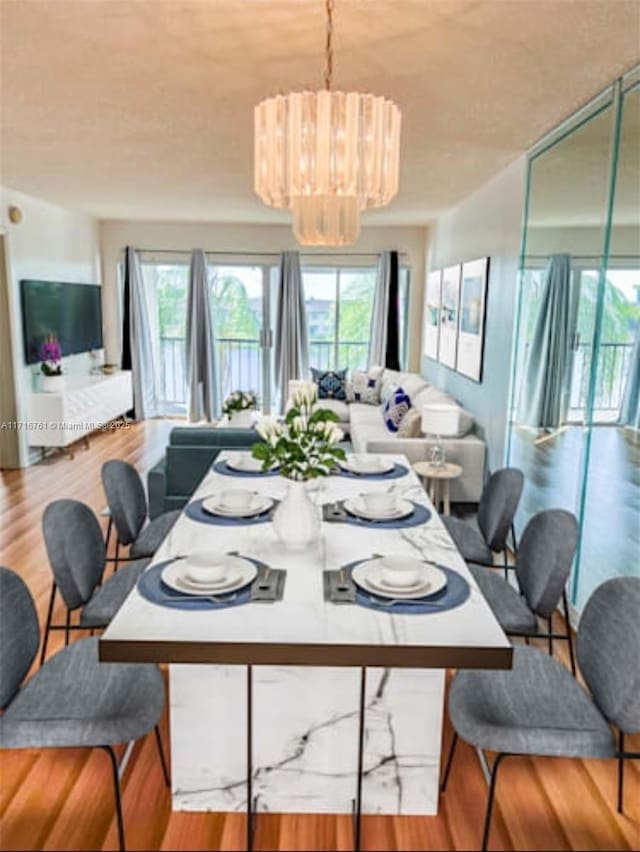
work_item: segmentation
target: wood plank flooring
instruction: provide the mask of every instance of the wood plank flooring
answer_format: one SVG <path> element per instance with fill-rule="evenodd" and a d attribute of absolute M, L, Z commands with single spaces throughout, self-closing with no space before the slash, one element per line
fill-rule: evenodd
<path fill-rule="evenodd" d="M 497 786 L 497 802 L 490 842 L 490 849 L 627 850 L 640 849 L 640 765 L 626 764 L 626 816 L 615 812 L 616 768 L 613 761 L 580 761 L 529 758 L 505 760 Z M 0 850 L 109 850 L 117 848 L 110 770 L 105 753 L 86 750 L 0 752 Z M 0 473 L 0 563 L 20 572 L 33 592 L 43 624 L 50 583 L 50 574 L 41 534 L 41 514 L 48 501 L 61 497 L 79 498 L 98 511 L 106 505 L 100 482 L 100 467 L 108 458 L 126 458 L 143 473 L 161 457 L 172 423 L 157 420 L 92 437 L 90 450 L 79 449 L 73 462 L 59 456 L 26 470 Z M 123 780 L 123 807 L 129 850 L 242 850 L 244 846 L 244 816 L 237 814 L 171 813 L 169 794 L 163 783 L 152 736 L 137 744 Z M 446 794 L 441 799 L 438 817 L 364 817 L 363 849 L 371 850 L 478 849 L 487 790 L 474 750 L 460 743 Z M 351 828 L 348 816 L 269 814 L 257 819 L 256 850 L 350 850 Z M 53 653 L 63 637 L 52 634 L 49 653 Z M 448 748 L 452 729 L 446 724 L 443 744 Z M 628 746 L 640 752 L 640 736 Z M 164 718 L 164 737 L 169 736 Z"/>

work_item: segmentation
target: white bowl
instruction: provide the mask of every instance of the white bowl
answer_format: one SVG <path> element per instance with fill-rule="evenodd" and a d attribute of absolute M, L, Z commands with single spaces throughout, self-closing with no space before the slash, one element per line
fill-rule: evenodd
<path fill-rule="evenodd" d="M 395 586 L 400 588 L 414 586 L 424 578 L 425 570 L 424 564 L 418 559 L 412 556 L 401 554 L 391 554 L 383 557 L 379 560 L 379 564 L 383 581 L 391 586 Z"/>
<path fill-rule="evenodd" d="M 396 494 L 387 492 L 366 492 L 361 495 L 361 498 L 367 511 L 373 514 L 391 514 L 397 505 Z"/>
<path fill-rule="evenodd" d="M 242 511 L 249 508 L 255 496 L 254 492 L 244 489 L 237 488 L 235 489 L 227 489 L 221 492 L 220 497 L 220 504 L 232 510 Z"/>
<path fill-rule="evenodd" d="M 193 554 L 188 559 L 185 573 L 187 578 L 197 583 L 218 583 L 225 579 L 227 571 L 223 555 L 207 553 Z"/>

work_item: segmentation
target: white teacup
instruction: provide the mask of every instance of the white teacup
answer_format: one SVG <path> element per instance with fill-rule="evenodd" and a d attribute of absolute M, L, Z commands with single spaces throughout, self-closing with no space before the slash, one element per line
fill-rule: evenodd
<path fill-rule="evenodd" d="M 402 587 L 409 587 L 417 584 L 420 580 L 424 578 L 425 568 L 424 564 L 418 559 L 412 556 L 400 554 L 386 555 L 379 560 L 380 569 L 383 581 L 391 586 Z"/>
<path fill-rule="evenodd" d="M 396 507 L 396 494 L 388 492 L 365 492 L 361 498 L 367 511 L 373 514 L 380 515 L 391 514 Z"/>
<path fill-rule="evenodd" d="M 234 511 L 242 511 L 249 508 L 254 498 L 254 492 L 244 489 L 237 488 L 235 489 L 227 489 L 222 492 L 220 496 L 220 504 Z"/>
<path fill-rule="evenodd" d="M 227 570 L 221 555 L 208 553 L 203 553 L 190 556 L 188 560 L 186 573 L 187 579 L 197 583 L 218 583 L 225 579 Z"/>

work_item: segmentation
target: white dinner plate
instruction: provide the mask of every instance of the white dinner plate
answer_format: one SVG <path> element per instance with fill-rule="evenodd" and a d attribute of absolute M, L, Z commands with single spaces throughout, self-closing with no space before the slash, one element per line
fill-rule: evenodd
<path fill-rule="evenodd" d="M 357 466 L 353 464 L 353 457 L 348 457 L 344 460 L 340 460 L 339 464 L 342 469 L 355 474 L 382 474 L 390 472 L 394 468 L 395 463 L 387 459 L 382 459 L 375 456 L 365 459 L 365 463 Z"/>
<path fill-rule="evenodd" d="M 244 455 L 230 458 L 225 462 L 230 469 L 240 472 L 261 473 L 263 464 L 262 461 L 251 456 Z M 277 469 L 277 466 L 272 466 L 269 470 L 271 471 Z"/>
<path fill-rule="evenodd" d="M 271 508 L 274 502 L 272 498 L 262 495 L 255 495 L 247 508 L 241 510 L 233 509 L 221 502 L 220 496 L 215 496 L 203 499 L 202 506 L 205 511 L 211 514 L 223 517 L 234 518 L 248 518 L 265 512 Z"/>
<path fill-rule="evenodd" d="M 230 593 L 247 585 L 253 581 L 257 574 L 257 567 L 251 562 L 243 558 L 228 555 L 223 558 L 226 570 L 226 581 L 208 585 L 199 582 L 195 583 L 187 578 L 188 568 L 188 558 L 177 560 L 166 566 L 161 573 L 161 579 L 168 586 L 177 591 L 198 596 L 207 596 Z"/>
<path fill-rule="evenodd" d="M 344 509 L 351 514 L 367 520 L 378 521 L 384 521 L 399 520 L 409 516 L 413 513 L 415 508 L 411 501 L 404 499 L 396 499 L 396 506 L 392 511 L 384 514 L 371 512 L 366 507 L 361 497 L 348 498 L 344 502 Z"/>
<path fill-rule="evenodd" d="M 445 588 L 447 584 L 446 574 L 440 569 L 424 562 L 424 580 L 414 586 L 390 587 L 382 578 L 382 572 L 379 559 L 372 559 L 357 565 L 352 572 L 352 578 L 355 584 L 366 591 L 378 596 L 394 599 L 408 599 L 421 598 L 433 595 Z"/>

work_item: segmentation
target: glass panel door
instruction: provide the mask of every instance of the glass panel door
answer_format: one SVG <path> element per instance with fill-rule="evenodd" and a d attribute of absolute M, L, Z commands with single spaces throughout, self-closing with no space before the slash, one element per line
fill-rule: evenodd
<path fill-rule="evenodd" d="M 269 376 L 270 323 L 269 272 L 268 267 L 260 266 L 208 264 L 212 291 L 212 306 L 216 336 L 221 400 L 234 390 L 253 390 L 259 395 L 261 408 L 266 412 L 270 411 L 271 395 Z"/>

